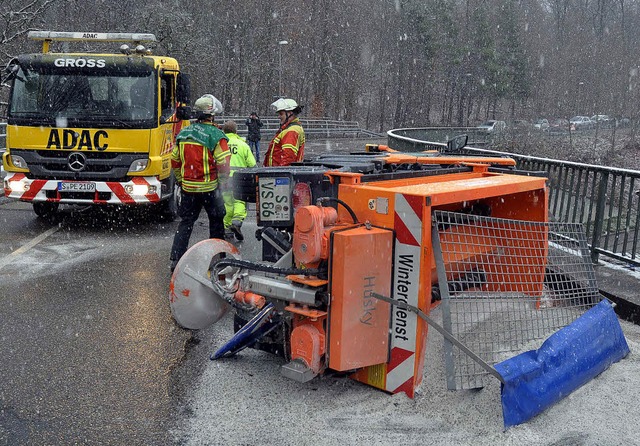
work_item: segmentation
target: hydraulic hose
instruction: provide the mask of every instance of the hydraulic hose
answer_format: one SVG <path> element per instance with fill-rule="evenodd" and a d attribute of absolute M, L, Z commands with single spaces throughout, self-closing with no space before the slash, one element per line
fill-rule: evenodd
<path fill-rule="evenodd" d="M 281 268 L 244 260 L 229 258 L 221 258 L 212 265 L 214 274 L 217 276 L 219 269 L 229 266 L 270 273 L 282 275 L 296 275 L 300 274 L 305 275 L 318 275 L 326 272 L 326 269 L 312 269 L 290 268 Z"/>
<path fill-rule="evenodd" d="M 347 203 L 340 199 L 332 197 L 321 197 L 316 200 L 317 204 L 321 204 L 325 202 L 330 202 L 332 201 L 337 203 L 343 206 L 348 212 L 352 218 L 354 224 L 358 224 L 359 222 L 355 213 Z"/>

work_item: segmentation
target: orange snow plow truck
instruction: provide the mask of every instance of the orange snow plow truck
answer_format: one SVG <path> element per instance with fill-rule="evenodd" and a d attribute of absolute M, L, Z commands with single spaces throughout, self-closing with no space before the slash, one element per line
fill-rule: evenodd
<path fill-rule="evenodd" d="M 202 329 L 219 319 L 229 309 L 234 307 L 236 336 L 213 357 L 225 357 L 248 345 L 281 354 L 289 361 L 281 371 L 295 380 L 306 381 L 328 370 L 350 373 L 354 379 L 392 393 L 403 392 L 412 397 L 423 376 L 427 325 L 416 313 L 377 299 L 375 295 L 390 296 L 427 314 L 440 303 L 434 254 L 432 247 L 432 215 L 435 210 L 487 214 L 493 217 L 543 222 L 547 220 L 546 178 L 516 174 L 512 158 L 486 158 L 400 153 L 372 146 L 367 153 L 325 157 L 285 169 L 257 168 L 236 172 L 235 194 L 257 203 L 258 235 L 263 244 L 263 263 L 242 261 L 237 248 L 223 240 L 207 240 L 192 247 L 179 262 L 171 280 L 170 300 L 175 321 L 187 328 Z M 544 264 L 536 264 L 537 280 L 542 281 Z"/>
<path fill-rule="evenodd" d="M 146 45 L 156 42 L 153 34 L 127 33 L 91 33 L 30 31 L 28 37 L 42 42 L 42 53 L 18 55 L 7 67 L 11 88 L 7 117 L 6 151 L 2 160 L 5 171 L 4 190 L 6 196 L 32 203 L 35 213 L 41 216 L 50 216 L 56 213 L 60 204 L 101 205 L 150 205 L 164 218 L 173 219 L 177 216 L 177 196 L 170 166 L 170 156 L 177 134 L 183 125 L 188 125 L 189 78 L 181 73 L 178 61 L 169 57 L 152 55 Z M 51 45 L 69 46 L 70 42 L 105 46 L 113 42 L 121 42 L 119 53 L 50 52 Z"/>
<path fill-rule="evenodd" d="M 427 328 L 436 329 L 442 336 L 448 389 L 483 387 L 485 378 L 500 380 L 505 427 L 525 422 L 627 355 L 629 350 L 611 304 L 598 293 L 583 228 L 578 224 L 549 221 L 546 179 L 539 173 L 518 171 L 512 158 L 462 155 L 467 137 L 458 137 L 434 151 L 401 153 L 384 146 L 369 145 L 366 151 L 342 155 L 328 154 L 283 168 L 253 168 L 234 173 L 234 196 L 256 203 L 258 238 L 262 243 L 261 261 L 243 260 L 237 248 L 226 240 L 210 239 L 196 244 L 180 259 L 170 281 L 169 298 L 173 318 L 186 329 L 201 329 L 215 323 L 232 308 L 235 334 L 212 353 L 211 360 L 220 360 L 249 347 L 283 356 L 282 375 L 303 383 L 325 373 L 345 374 L 358 381 L 390 393 L 404 392 L 412 399 L 424 376 Z M 548 336 L 539 349 L 505 358 Z M 442 323 L 429 314 L 438 305 Z"/>

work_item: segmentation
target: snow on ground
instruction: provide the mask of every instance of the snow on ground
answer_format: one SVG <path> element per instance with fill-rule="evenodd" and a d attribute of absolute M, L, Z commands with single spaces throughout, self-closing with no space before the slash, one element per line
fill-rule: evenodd
<path fill-rule="evenodd" d="M 412 401 L 403 394 L 390 395 L 341 376 L 322 376 L 306 383 L 299 383 L 281 376 L 279 369 L 284 360 L 264 352 L 246 349 L 235 357 L 208 363 L 189 399 L 192 416 L 184 432 L 176 434 L 182 444 L 193 445 L 377 445 L 626 445 L 640 443 L 640 355 L 640 327 L 623 321 L 622 325 L 631 351 L 630 355 L 584 386 L 529 422 L 503 431 L 499 381 L 493 380 L 482 390 L 450 391 L 446 389 L 443 354 L 443 338 L 434 330 L 429 331 L 425 375 L 418 395 Z M 232 335 L 232 317 L 228 316 L 206 331 L 211 353 Z M 438 320 L 442 316 L 437 308 L 431 315 Z"/>

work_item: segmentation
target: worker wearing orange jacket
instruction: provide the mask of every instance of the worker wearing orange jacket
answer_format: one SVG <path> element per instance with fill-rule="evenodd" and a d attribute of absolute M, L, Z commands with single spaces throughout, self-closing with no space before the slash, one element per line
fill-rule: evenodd
<path fill-rule="evenodd" d="M 194 225 L 202 209 L 206 211 L 209 221 L 209 238 L 224 239 L 223 219 L 226 213 L 220 185 L 228 179 L 230 170 L 230 153 L 225 135 L 214 123 L 214 115 L 222 112 L 222 103 L 212 95 L 206 93 L 193 104 L 197 114 L 197 122 L 182 129 L 176 138 L 177 143 L 173 150 L 171 158 L 171 166 L 178 184 L 180 184 L 181 194 L 178 210 L 181 220 L 175 234 L 170 255 L 172 272 L 182 255 L 186 252 Z"/>
<path fill-rule="evenodd" d="M 280 127 L 276 136 L 272 139 L 270 143 L 264 159 L 263 165 L 267 167 L 278 166 L 287 166 L 294 162 L 302 161 L 304 157 L 305 136 L 304 131 L 297 116 L 302 110 L 303 106 L 298 105 L 295 100 L 286 98 L 281 98 L 270 105 L 277 113 L 280 120 Z"/>

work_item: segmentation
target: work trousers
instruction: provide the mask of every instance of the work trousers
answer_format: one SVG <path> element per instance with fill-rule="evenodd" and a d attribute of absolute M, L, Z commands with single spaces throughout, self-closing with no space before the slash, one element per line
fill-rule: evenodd
<path fill-rule="evenodd" d="M 234 220 L 241 222 L 245 219 L 247 215 L 246 208 L 246 204 L 244 201 L 235 199 L 232 192 L 224 192 L 223 195 L 226 210 L 226 214 L 224 218 L 224 227 L 225 229 L 229 228 Z"/>
<path fill-rule="evenodd" d="M 178 213 L 181 219 L 174 237 L 173 243 L 170 256 L 170 260 L 179 260 L 186 251 L 188 247 L 190 238 L 194 225 L 197 220 L 202 209 L 207 213 L 209 221 L 209 238 L 224 239 L 224 228 L 223 221 L 226 211 L 221 193 L 217 189 L 211 192 L 189 192 L 181 191 L 181 198 L 178 210 Z"/>

